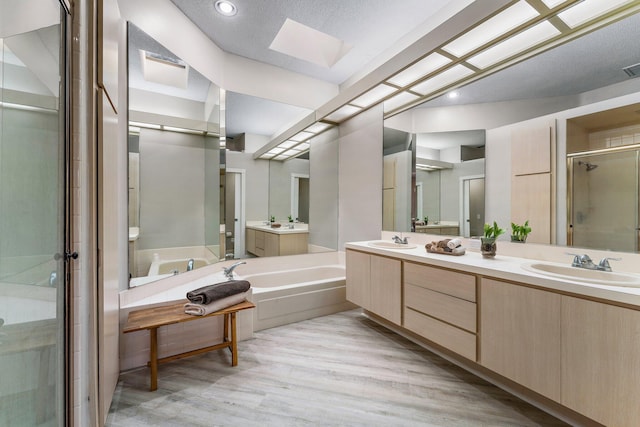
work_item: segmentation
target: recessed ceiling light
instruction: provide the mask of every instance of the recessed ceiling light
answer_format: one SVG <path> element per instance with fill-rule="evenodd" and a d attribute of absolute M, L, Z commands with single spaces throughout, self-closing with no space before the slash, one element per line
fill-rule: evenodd
<path fill-rule="evenodd" d="M 217 0 L 215 3 L 215 8 L 217 12 L 225 16 L 232 16 L 236 15 L 237 11 L 237 9 L 235 5 L 229 1 L 227 0 Z"/>
<path fill-rule="evenodd" d="M 447 96 L 451 99 L 455 99 L 459 97 L 459 92 L 455 91 L 451 91 L 453 92 L 449 92 Z"/>

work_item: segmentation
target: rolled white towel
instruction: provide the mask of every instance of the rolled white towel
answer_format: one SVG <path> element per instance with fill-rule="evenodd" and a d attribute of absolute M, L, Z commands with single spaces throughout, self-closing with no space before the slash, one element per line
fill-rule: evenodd
<path fill-rule="evenodd" d="M 447 245 L 450 249 L 454 249 L 462 245 L 462 240 L 458 238 L 453 238 L 455 239 L 451 239 L 448 243 L 447 241 Z"/>
<path fill-rule="evenodd" d="M 184 306 L 186 315 L 187 314 L 202 316 L 221 310 L 244 301 L 250 293 L 250 291 L 235 294 L 212 302 L 208 304 L 200 304 L 188 302 Z"/>

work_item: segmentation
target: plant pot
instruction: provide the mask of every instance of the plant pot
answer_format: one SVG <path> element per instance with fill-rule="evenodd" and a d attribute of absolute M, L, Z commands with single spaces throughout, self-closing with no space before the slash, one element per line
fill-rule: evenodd
<path fill-rule="evenodd" d="M 511 242 L 521 243 L 525 243 L 526 241 L 526 236 L 519 236 L 511 235 Z"/>
<path fill-rule="evenodd" d="M 481 252 L 484 258 L 485 257 L 490 258 L 495 256 L 496 254 L 497 244 L 496 246 L 495 238 L 481 238 Z"/>

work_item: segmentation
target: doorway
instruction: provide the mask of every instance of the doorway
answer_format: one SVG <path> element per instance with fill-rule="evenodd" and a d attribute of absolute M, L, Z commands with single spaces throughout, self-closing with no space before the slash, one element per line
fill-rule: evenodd
<path fill-rule="evenodd" d="M 474 237 L 483 235 L 484 217 L 485 181 L 484 176 L 469 176 L 467 177 L 461 177 L 460 180 L 462 189 L 460 193 L 462 199 L 460 205 L 461 209 L 460 220 L 461 227 L 460 232 L 463 237 Z"/>
<path fill-rule="evenodd" d="M 225 176 L 225 259 L 237 259 L 246 257 L 245 246 L 245 199 L 246 171 L 243 169 L 226 168 Z"/>

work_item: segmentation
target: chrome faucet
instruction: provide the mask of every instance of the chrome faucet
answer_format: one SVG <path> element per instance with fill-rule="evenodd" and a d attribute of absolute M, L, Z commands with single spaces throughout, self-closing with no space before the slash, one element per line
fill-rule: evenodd
<path fill-rule="evenodd" d="M 192 258 L 190 259 L 189 259 L 187 263 L 187 267 L 186 271 L 192 271 L 194 268 L 194 259 Z"/>
<path fill-rule="evenodd" d="M 571 266 L 574 267 L 587 269 L 592 270 L 597 270 L 598 268 L 587 254 L 568 254 L 574 256 Z"/>
<path fill-rule="evenodd" d="M 408 237 L 404 237 L 404 239 L 403 239 L 396 235 L 392 239 L 394 243 L 401 244 L 408 244 Z"/>
<path fill-rule="evenodd" d="M 621 260 L 621 258 L 605 257 L 599 263 L 597 267 L 597 269 L 602 271 L 611 272 L 612 270 L 610 265 L 608 261 L 610 260 L 619 261 Z"/>
<path fill-rule="evenodd" d="M 247 263 L 244 261 L 240 261 L 235 263 L 230 266 L 223 269 L 225 275 L 229 280 L 233 280 L 233 273 L 234 269 L 240 265 L 245 264 Z"/>
<path fill-rule="evenodd" d="M 57 273 L 56 271 L 52 271 L 49 278 L 49 286 L 51 286 L 52 287 L 57 285 Z"/>

